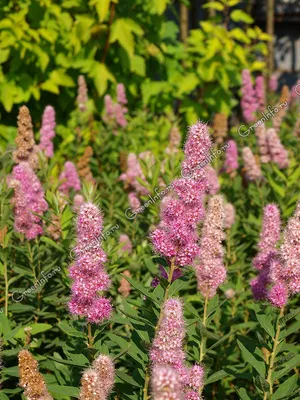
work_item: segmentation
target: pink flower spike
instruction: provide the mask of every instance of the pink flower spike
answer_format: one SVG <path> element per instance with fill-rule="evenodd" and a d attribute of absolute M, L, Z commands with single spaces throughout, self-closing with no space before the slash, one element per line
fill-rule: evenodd
<path fill-rule="evenodd" d="M 60 191 L 67 195 L 69 194 L 69 190 L 73 189 L 75 191 L 79 191 L 81 188 L 80 180 L 75 166 L 72 162 L 68 161 L 67 161 L 64 166 L 64 170 L 60 173 L 59 180 L 62 181 L 62 182 L 59 188 Z"/>
<path fill-rule="evenodd" d="M 71 289 L 71 299 L 69 303 L 69 309 L 72 314 L 85 317 L 90 322 L 98 324 L 111 317 L 112 307 L 109 299 L 100 296 L 99 293 L 107 291 L 110 285 L 110 279 L 104 267 L 104 263 L 107 257 L 101 247 L 101 242 L 100 238 L 103 227 L 102 216 L 98 207 L 91 203 L 84 203 L 80 209 L 77 220 L 77 242 L 74 251 L 76 257 L 76 261 L 70 268 L 69 273 L 73 281 Z"/>
<path fill-rule="evenodd" d="M 44 198 L 44 192 L 40 182 L 33 170 L 27 162 L 22 162 L 13 168 L 12 175 L 8 177 L 8 186 L 14 189 L 14 196 L 12 200 L 12 203 L 14 207 L 15 220 L 14 227 L 16 232 L 23 233 L 28 240 L 34 239 L 38 236 L 43 234 L 42 220 L 34 212 L 41 215 L 48 210 L 48 205 Z"/>
<path fill-rule="evenodd" d="M 180 383 L 179 376 L 178 372 L 170 366 L 166 365 L 154 365 L 152 372 L 151 386 L 152 388 L 153 400 L 183 400 L 183 392 L 182 387 Z"/>
<path fill-rule="evenodd" d="M 216 195 L 209 199 L 208 209 L 203 226 L 200 247 L 200 254 L 194 265 L 199 290 L 203 296 L 213 297 L 216 293 L 217 288 L 225 281 L 227 273 L 223 261 L 223 257 L 224 251 L 222 246 L 222 242 L 225 237 L 223 230 L 224 226 L 224 208 L 223 197 L 220 195 Z M 213 253 L 211 249 L 214 249 Z"/>
<path fill-rule="evenodd" d="M 52 158 L 54 153 L 52 140 L 55 136 L 55 128 L 56 124 L 55 117 L 55 111 L 53 107 L 51 106 L 47 106 L 44 111 L 42 119 L 41 132 L 40 143 L 39 147 L 43 150 L 45 154 L 48 158 Z"/>
<path fill-rule="evenodd" d="M 118 103 L 123 104 L 121 105 L 126 105 L 128 101 L 127 100 L 126 96 L 125 89 L 124 85 L 121 83 L 120 82 L 117 86 L 117 99 Z"/>
<path fill-rule="evenodd" d="M 252 84 L 251 79 L 250 71 L 246 69 L 242 71 L 242 95 L 241 106 L 243 114 L 244 120 L 245 118 L 246 123 L 254 122 L 255 118 L 255 113 L 257 110 L 257 102 L 256 98 L 255 91 Z"/>

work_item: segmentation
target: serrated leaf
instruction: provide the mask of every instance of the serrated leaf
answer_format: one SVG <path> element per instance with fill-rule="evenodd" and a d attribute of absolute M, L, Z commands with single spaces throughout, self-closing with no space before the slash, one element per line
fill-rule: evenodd
<path fill-rule="evenodd" d="M 250 364 L 260 375 L 260 376 L 265 377 L 266 371 L 265 365 L 263 361 L 261 361 L 257 360 L 254 356 L 245 346 L 240 340 L 237 340 L 237 343 L 242 353 L 244 360 Z"/>

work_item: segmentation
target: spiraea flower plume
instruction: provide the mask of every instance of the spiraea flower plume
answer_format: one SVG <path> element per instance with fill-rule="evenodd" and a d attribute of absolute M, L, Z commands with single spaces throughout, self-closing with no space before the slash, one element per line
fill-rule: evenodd
<path fill-rule="evenodd" d="M 256 94 L 252 84 L 250 72 L 250 71 L 246 69 L 242 71 L 242 92 L 241 107 L 243 115 L 244 118 L 247 123 L 253 122 L 255 119 L 255 113 L 257 110 L 257 105 Z"/>
<path fill-rule="evenodd" d="M 250 148 L 245 146 L 242 150 L 242 155 L 244 163 L 245 175 L 246 179 L 249 181 L 257 181 L 261 179 L 262 177 L 262 173 L 260 167 L 257 163 L 255 158 Z"/>
<path fill-rule="evenodd" d="M 113 126 L 114 129 L 117 129 L 119 127 L 127 127 L 127 121 L 125 115 L 128 111 L 125 105 L 127 104 L 127 100 L 125 88 L 123 84 L 119 83 L 117 86 L 117 101 L 114 103 L 110 95 L 105 95 L 104 100 L 105 109 L 105 113 L 103 117 L 104 122 L 108 124 Z"/>
<path fill-rule="evenodd" d="M 263 124 L 259 125 L 255 128 L 255 132 L 259 149 L 260 153 L 260 159 L 262 163 L 267 163 L 271 161 L 270 149 L 269 148 L 267 137 L 267 131 L 264 123 L 261 123 Z"/>
<path fill-rule="evenodd" d="M 167 154 L 174 154 L 178 152 L 181 141 L 181 136 L 179 128 L 175 125 L 173 125 L 170 131 L 169 142 L 168 146 L 165 151 L 166 151 Z"/>
<path fill-rule="evenodd" d="M 223 166 L 222 171 L 224 171 L 228 174 L 232 176 L 235 175 L 235 171 L 237 170 L 239 166 L 238 161 L 238 151 L 236 143 L 233 139 L 228 141 L 228 146 L 226 149 L 224 165 Z"/>
<path fill-rule="evenodd" d="M 95 323 L 100 323 L 111 316 L 112 307 L 109 299 L 103 297 L 102 292 L 107 291 L 110 285 L 110 279 L 104 267 L 106 260 L 106 255 L 101 247 L 100 238 L 103 227 L 103 222 L 101 214 L 97 206 L 89 202 L 82 205 L 79 212 L 77 222 L 77 241 L 74 250 L 76 255 L 76 259 L 74 263 L 70 268 L 69 274 L 73 281 L 71 289 L 71 299 L 69 303 L 69 309 L 72 314 L 84 317 L 90 322 Z"/>
<path fill-rule="evenodd" d="M 273 306 L 281 307 L 287 302 L 288 292 L 283 280 L 280 277 L 280 272 L 282 268 L 278 250 L 276 246 L 280 239 L 280 227 L 281 225 L 279 208 L 274 204 L 268 204 L 264 209 L 263 224 L 258 245 L 259 251 L 253 262 L 253 266 L 259 271 L 259 275 L 250 281 L 251 286 L 254 298 L 257 300 L 269 300 Z"/>
<path fill-rule="evenodd" d="M 121 234 L 119 240 L 119 244 L 122 244 L 122 248 L 121 250 L 126 253 L 130 254 L 132 251 L 132 244 L 130 239 L 128 235 L 126 234 Z"/>
<path fill-rule="evenodd" d="M 45 154 L 48 158 L 52 158 L 54 154 L 54 148 L 53 143 L 52 141 L 55 136 L 55 129 L 56 125 L 55 116 L 55 111 L 53 107 L 51 106 L 47 106 L 44 111 L 42 119 L 40 142 L 39 146 L 41 150 L 43 150 Z"/>
<path fill-rule="evenodd" d="M 161 221 L 158 227 L 152 232 L 151 237 L 155 251 L 167 258 L 170 263 L 173 260 L 176 266 L 191 265 L 196 256 L 199 254 L 198 237 L 196 230 L 197 225 L 204 215 L 203 199 L 209 188 L 209 183 L 207 177 L 207 169 L 199 166 L 206 162 L 207 156 L 211 147 L 211 140 L 208 133 L 208 127 L 204 124 L 199 122 L 190 128 L 184 151 L 185 158 L 182 164 L 182 178 L 172 181 L 173 193 L 164 199 L 161 206 Z"/>
<path fill-rule="evenodd" d="M 274 92 L 276 92 L 276 91 L 278 87 L 278 76 L 275 74 L 274 74 L 270 77 L 269 82 L 269 89 Z"/>
<path fill-rule="evenodd" d="M 80 393 L 79 400 L 107 400 L 112 390 L 114 384 L 115 370 L 114 365 L 112 359 L 108 356 L 101 354 L 96 358 L 91 367 L 86 370 L 83 374 L 81 381 L 81 389 Z"/>
<path fill-rule="evenodd" d="M 278 106 L 278 110 L 274 116 L 272 120 L 273 124 L 273 127 L 276 131 L 278 133 L 280 129 L 282 122 L 285 117 L 287 113 L 290 100 L 290 93 L 289 89 L 287 85 L 284 85 L 282 88 Z"/>
<path fill-rule="evenodd" d="M 67 195 L 68 195 L 70 190 L 79 191 L 81 188 L 80 180 L 77 172 L 76 167 L 71 161 L 67 161 L 64 166 L 64 170 L 60 173 L 59 180 L 62 182 L 59 188 L 60 191 Z"/>
<path fill-rule="evenodd" d="M 278 135 L 275 129 L 271 128 L 269 129 L 268 129 L 266 134 L 269 151 L 272 162 L 276 163 L 280 169 L 288 168 L 289 164 L 288 153 L 287 151 L 282 144 Z"/>
<path fill-rule="evenodd" d="M 23 162 L 14 167 L 12 173 L 8 179 L 8 185 L 14 189 L 14 196 L 12 199 L 12 204 L 14 208 L 15 219 L 14 226 L 15 230 L 20 233 L 23 233 L 27 239 L 34 239 L 39 235 L 43 234 L 42 220 L 38 215 L 33 214 L 36 213 L 41 215 L 48 210 L 48 205 L 44 198 L 44 192 L 40 182 L 33 170 L 27 162 Z"/>
<path fill-rule="evenodd" d="M 262 111 L 265 107 L 265 96 L 264 79 L 262 75 L 256 77 L 256 82 L 255 89 L 256 97 L 258 104 L 258 110 Z"/>
<path fill-rule="evenodd" d="M 152 372 L 152 376 L 151 383 L 153 400 L 184 400 L 184 396 L 181 383 L 180 383 L 178 371 L 177 371 L 172 367 L 168 365 L 154 365 Z"/>
<path fill-rule="evenodd" d="M 24 390 L 24 395 L 27 400 L 53 400 L 52 396 L 50 395 L 48 391 L 43 377 L 39 371 L 38 363 L 33 357 L 31 353 L 27 350 L 21 350 L 18 355 L 19 372 L 20 378 L 20 385 Z"/>
<path fill-rule="evenodd" d="M 13 158 L 16 164 L 24 162 L 28 162 L 33 169 L 37 169 L 38 165 L 38 152 L 39 150 L 35 143 L 31 116 L 29 110 L 26 106 L 22 106 L 19 111 L 18 118 L 18 127 L 17 136 L 15 140 L 16 145 L 16 149 L 13 153 Z"/>
<path fill-rule="evenodd" d="M 207 212 L 203 226 L 200 247 L 200 254 L 195 263 L 194 264 L 197 280 L 198 289 L 203 296 L 210 298 L 214 296 L 218 287 L 226 280 L 226 270 L 223 261 L 224 251 L 222 246 L 222 242 L 225 237 L 223 230 L 224 228 L 224 203 L 222 195 L 217 195 L 210 198 Z"/>
<path fill-rule="evenodd" d="M 235 221 L 235 215 L 236 215 L 234 206 L 230 203 L 226 203 L 224 207 L 225 218 L 224 222 L 224 226 L 226 229 L 230 229 L 234 223 Z"/>
<path fill-rule="evenodd" d="M 221 113 L 217 113 L 214 118 L 213 129 L 213 136 L 216 143 L 223 143 L 228 131 L 228 119 L 226 115 Z"/>
<path fill-rule="evenodd" d="M 88 100 L 88 91 L 86 83 L 85 78 L 83 75 L 79 75 L 78 80 L 78 90 L 77 101 L 78 107 L 81 112 L 84 112 L 86 109 L 86 104 Z"/>
<path fill-rule="evenodd" d="M 92 172 L 89 165 L 91 158 L 93 155 L 93 150 L 91 146 L 87 146 L 84 151 L 84 153 L 80 158 L 77 163 L 78 171 L 79 176 L 85 181 L 93 184 L 95 183 L 95 179 L 93 177 Z"/>
<path fill-rule="evenodd" d="M 148 189 L 139 182 L 140 179 L 146 183 L 146 179 L 144 175 L 140 164 L 139 159 L 135 153 L 129 153 L 127 160 L 127 170 L 121 175 L 119 179 L 125 183 L 125 188 L 134 191 L 138 195 L 146 195 L 149 193 Z"/>
<path fill-rule="evenodd" d="M 162 317 L 155 337 L 152 346 L 150 353 L 150 357 L 153 368 L 153 373 L 157 368 L 158 370 L 166 366 L 172 367 L 178 375 L 178 379 L 180 383 L 181 392 L 186 395 L 191 392 L 198 393 L 199 389 L 203 384 L 204 371 L 202 367 L 198 365 L 195 365 L 190 368 L 185 364 L 185 354 L 183 349 L 183 345 L 185 334 L 185 325 L 183 315 L 183 304 L 178 298 L 172 298 L 165 301 L 162 311 Z M 154 374 L 152 374 L 152 386 L 158 383 L 158 377 Z"/>

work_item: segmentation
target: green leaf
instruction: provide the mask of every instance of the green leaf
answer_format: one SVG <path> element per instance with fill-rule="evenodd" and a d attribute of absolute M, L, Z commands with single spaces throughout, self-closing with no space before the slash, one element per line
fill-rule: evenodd
<path fill-rule="evenodd" d="M 273 338 L 275 334 L 275 331 L 272 322 L 272 317 L 262 312 L 257 304 L 254 304 L 254 306 L 256 317 L 259 323 L 264 330 Z"/>
<path fill-rule="evenodd" d="M 260 376 L 265 377 L 266 371 L 265 367 L 265 363 L 262 361 L 260 361 L 256 358 L 254 356 L 251 351 L 248 350 L 243 343 L 239 340 L 237 340 L 237 343 L 242 353 L 242 355 L 245 361 L 249 363 L 260 375 Z"/>
<path fill-rule="evenodd" d="M 231 11 L 230 18 L 235 22 L 243 22 L 248 24 L 252 24 L 254 21 L 254 19 L 249 15 L 243 11 L 238 9 Z"/>
<path fill-rule="evenodd" d="M 207 3 L 203 5 L 203 8 L 208 8 L 213 9 L 219 11 L 223 11 L 224 9 L 224 5 L 219 2 L 213 1 L 208 1 Z"/>
<path fill-rule="evenodd" d="M 63 253 L 65 253 L 65 250 L 53 240 L 52 239 L 48 237 L 42 236 L 40 240 L 45 243 L 47 243 L 51 245 L 51 246 L 56 248 L 58 250 Z"/>
<path fill-rule="evenodd" d="M 75 387 L 67 386 L 62 386 L 55 384 L 48 384 L 47 386 L 51 394 L 56 395 L 69 396 L 76 397 L 76 399 L 79 395 L 79 388 Z"/>
<path fill-rule="evenodd" d="M 251 400 L 251 399 L 248 395 L 245 388 L 236 389 L 235 387 L 235 389 L 236 391 L 239 396 L 240 399 L 243 400 Z"/>
<path fill-rule="evenodd" d="M 96 9 L 100 23 L 104 21 L 107 15 L 109 8 L 110 4 L 110 0 L 90 0 L 89 5 L 97 7 L 96 8 Z"/>
<path fill-rule="evenodd" d="M 8 59 L 10 54 L 10 50 L 9 48 L 7 49 L 1 49 L 0 52 L 0 64 L 1 64 L 5 63 Z"/>
<path fill-rule="evenodd" d="M 300 354 L 298 354 L 298 355 L 294 357 L 289 361 L 285 364 L 284 368 L 279 371 L 276 371 L 274 374 L 274 380 L 278 380 L 279 379 L 283 376 L 290 372 L 290 371 L 296 367 L 298 367 L 300 363 Z"/>
<path fill-rule="evenodd" d="M 115 78 L 112 74 L 108 69 L 105 64 L 101 63 L 97 63 L 93 68 L 91 73 L 91 77 L 93 77 L 95 85 L 96 88 L 99 96 L 101 96 L 107 91 L 108 81 L 115 82 Z"/>
<path fill-rule="evenodd" d="M 205 385 L 207 385 L 217 381 L 224 378 L 225 377 L 229 375 L 229 373 L 223 370 L 220 370 L 210 376 L 205 380 Z"/>
<path fill-rule="evenodd" d="M 298 387 L 298 376 L 295 374 L 289 378 L 281 384 L 280 385 L 273 396 L 272 395 L 272 400 L 279 400 L 284 398 L 288 398 L 290 394 L 292 394 L 294 390 Z"/>
<path fill-rule="evenodd" d="M 155 303 L 158 305 L 159 305 L 159 303 L 156 297 L 148 290 L 144 287 L 144 285 L 138 282 L 133 279 L 129 278 L 128 276 L 122 275 L 131 285 L 141 293 L 150 299 Z"/>
<path fill-rule="evenodd" d="M 66 334 L 70 336 L 84 338 L 85 336 L 83 332 L 81 332 L 77 331 L 74 327 L 70 326 L 66 321 L 62 321 L 58 323 L 59 328 L 65 332 Z"/>
<path fill-rule="evenodd" d="M 268 383 L 264 377 L 257 375 L 254 380 L 255 385 L 264 393 L 269 391 L 270 387 L 269 383 Z"/>
<path fill-rule="evenodd" d="M 133 378 L 125 373 L 125 372 L 118 370 L 116 373 L 117 377 L 119 378 L 121 382 L 125 382 L 131 384 L 129 385 L 135 386 L 139 388 L 140 386 L 140 384 L 136 382 Z"/>
<path fill-rule="evenodd" d="M 280 317 L 279 323 L 281 327 L 284 327 L 286 323 L 286 322 L 300 314 L 300 307 L 296 309 L 291 311 L 290 313 L 286 315 L 281 318 Z"/>
<path fill-rule="evenodd" d="M 124 49 L 128 54 L 131 59 L 134 53 L 134 49 L 135 45 L 133 32 L 139 36 L 143 34 L 143 30 L 136 22 L 131 19 L 127 18 L 118 18 L 112 25 L 111 29 L 110 42 L 111 43 L 118 41 L 119 43 Z"/>
<path fill-rule="evenodd" d="M 152 4 L 152 6 L 150 10 L 152 14 L 157 14 L 162 15 L 165 10 L 167 6 L 168 0 L 152 0 L 150 4 Z"/>

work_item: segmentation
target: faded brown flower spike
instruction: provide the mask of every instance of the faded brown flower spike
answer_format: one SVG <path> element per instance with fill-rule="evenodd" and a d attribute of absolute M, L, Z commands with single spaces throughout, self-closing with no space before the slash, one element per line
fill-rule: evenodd
<path fill-rule="evenodd" d="M 44 379 L 38 368 L 38 362 L 34 358 L 31 353 L 27 350 L 21 350 L 18 355 L 19 364 L 20 380 L 20 385 L 24 390 L 24 395 L 27 400 L 53 400 L 52 396 L 48 392 Z"/>
<path fill-rule="evenodd" d="M 32 127 L 32 122 L 29 110 L 26 106 L 22 106 L 19 111 L 18 120 L 18 129 L 17 136 L 15 140 L 16 145 L 16 149 L 13 154 L 14 161 L 18 164 L 22 162 L 28 162 L 33 169 L 36 169 L 38 165 L 38 148 L 35 144 L 34 136 Z"/>

